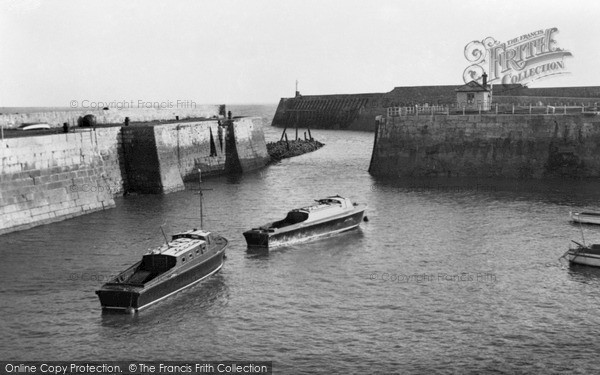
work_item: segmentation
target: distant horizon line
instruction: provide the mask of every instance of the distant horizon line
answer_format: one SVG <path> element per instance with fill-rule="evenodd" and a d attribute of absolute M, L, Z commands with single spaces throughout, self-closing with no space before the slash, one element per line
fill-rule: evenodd
<path fill-rule="evenodd" d="M 55 109 L 58 108 L 75 111 L 80 110 L 103 110 L 103 108 L 82 108 L 78 107 L 74 108 L 68 106 L 58 105 L 33 105 L 27 106 L 9 105 L 7 106 L 0 106 L 0 111 L 7 109 L 18 108 L 28 109 L 37 108 L 51 108 Z M 229 106 L 242 105 L 277 105 L 278 101 L 276 102 L 266 102 L 244 103 L 221 103 L 217 104 L 213 103 L 202 103 L 196 104 L 200 106 L 221 105 Z M 133 107 L 123 108 L 109 107 L 109 110 L 132 109 L 151 109 L 146 107 Z M 174 110 L 177 108 L 163 108 L 165 109 L 157 108 L 160 110 Z"/>

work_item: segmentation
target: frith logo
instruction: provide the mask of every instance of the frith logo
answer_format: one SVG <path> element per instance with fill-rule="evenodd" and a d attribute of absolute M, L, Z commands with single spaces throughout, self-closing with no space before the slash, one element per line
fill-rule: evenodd
<path fill-rule="evenodd" d="M 521 36 L 502 43 L 491 37 L 486 38 L 481 41 L 472 41 L 465 47 L 464 52 L 466 59 L 473 64 L 466 68 L 463 74 L 465 84 L 473 80 L 479 80 L 485 71 L 488 75 L 488 83 L 515 84 L 526 84 L 545 77 L 557 75 L 566 74 L 564 58 L 573 56 L 570 52 L 557 47 L 554 37 L 558 31 L 557 27 L 544 30 L 538 30 Z"/>

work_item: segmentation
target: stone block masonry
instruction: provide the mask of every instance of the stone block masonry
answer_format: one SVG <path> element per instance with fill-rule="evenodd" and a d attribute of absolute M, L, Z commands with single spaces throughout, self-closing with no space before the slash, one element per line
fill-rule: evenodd
<path fill-rule="evenodd" d="M 155 126 L 148 126 L 123 127 L 123 152 L 127 191 L 143 193 L 164 193 L 183 190 L 185 181 L 197 181 L 199 169 L 206 176 L 228 173 L 236 173 L 247 172 L 265 166 L 269 160 L 260 118 L 236 118 L 232 120 L 208 120 L 196 122 L 178 123 Z"/>
<path fill-rule="evenodd" d="M 561 177 L 600 178 L 600 116 L 579 114 L 575 115 L 472 115 L 408 116 L 381 118 L 377 127 L 370 169 L 370 174 L 393 177 L 418 176 L 461 176 L 527 178 Z"/>
<path fill-rule="evenodd" d="M 197 180 L 198 176 L 198 169 L 202 170 L 203 176 L 207 176 L 224 173 L 226 160 L 225 139 L 226 126 L 221 124 L 221 120 L 167 124 L 158 126 L 148 125 L 123 128 L 123 153 L 125 161 L 125 173 L 127 177 L 127 191 L 143 193 L 167 193 L 184 189 L 184 181 Z"/>
<path fill-rule="evenodd" d="M 126 192 L 149 193 L 159 194 L 182 190 L 186 180 L 197 181 L 199 168 L 204 176 L 232 172 L 244 172 L 265 166 L 269 159 L 262 129 L 262 120 L 258 118 L 236 118 L 232 120 L 219 119 L 191 121 L 157 125 L 151 124 L 122 127 L 109 127 L 81 130 L 75 133 L 57 134 L 12 138 L 0 141 L 0 234 L 44 224 L 115 206 L 114 196 Z"/>
<path fill-rule="evenodd" d="M 26 229 L 36 225 L 52 222 L 115 206 L 114 193 L 122 190 L 122 182 L 117 152 L 117 139 L 120 128 L 106 128 L 99 132 L 84 132 L 31 137 L 6 139 L 0 145 L 1 172 L 0 177 L 0 234 L 15 230 Z"/>
<path fill-rule="evenodd" d="M 228 166 L 230 172 L 247 172 L 261 168 L 267 164 L 270 160 L 267 150 L 263 131 L 262 130 L 262 120 L 259 118 L 244 118 L 240 119 L 235 119 L 228 124 L 228 131 L 227 135 L 230 149 L 235 153 L 229 160 L 238 161 L 238 166 L 231 162 Z"/>

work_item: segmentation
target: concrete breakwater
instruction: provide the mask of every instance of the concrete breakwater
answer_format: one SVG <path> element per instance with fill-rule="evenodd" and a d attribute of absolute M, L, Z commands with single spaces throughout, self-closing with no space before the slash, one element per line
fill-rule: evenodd
<path fill-rule="evenodd" d="M 600 177 L 600 116 L 578 114 L 570 115 L 458 115 L 382 117 L 378 119 L 374 145 L 369 171 L 373 175 L 394 177 L 411 176 L 465 176 L 523 178 L 562 177 Z"/>
<path fill-rule="evenodd" d="M 379 115 L 386 115 L 386 107 L 409 107 L 417 105 L 441 105 L 457 109 L 457 101 L 456 90 L 461 85 L 444 85 L 442 86 L 427 86 L 397 87 L 386 93 L 334 95 L 312 95 L 304 96 L 299 94 L 292 98 L 281 98 L 271 126 L 292 128 L 294 127 L 375 131 L 375 125 L 374 118 Z M 584 87 L 529 88 L 519 85 L 498 85 L 493 87 L 493 102 L 502 104 L 563 105 L 585 103 L 589 106 L 596 102 L 600 103 L 600 86 Z"/>
<path fill-rule="evenodd" d="M 166 193 L 183 189 L 185 180 L 198 178 L 198 168 L 207 174 L 244 172 L 264 166 L 269 161 L 260 118 L 235 118 L 231 120 L 220 119 L 164 124 L 149 124 L 124 127 L 111 127 L 79 130 L 73 133 L 55 134 L 4 139 L 0 144 L 1 171 L 0 176 L 0 234 L 60 220 L 115 206 L 114 196 L 127 192 L 150 193 Z"/>

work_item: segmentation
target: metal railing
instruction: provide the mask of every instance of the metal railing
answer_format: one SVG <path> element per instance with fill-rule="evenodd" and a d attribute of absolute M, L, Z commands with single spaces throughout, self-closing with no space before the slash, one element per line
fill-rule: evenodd
<path fill-rule="evenodd" d="M 430 106 L 429 105 L 425 106 L 415 105 L 416 106 L 400 107 L 387 107 L 387 113 L 388 117 L 393 117 L 413 115 L 417 116 L 421 114 L 425 115 L 444 114 L 449 114 L 449 106 L 438 105 Z"/>
<path fill-rule="evenodd" d="M 456 105 L 451 107 L 442 105 L 428 106 L 420 106 L 418 105 L 406 107 L 387 107 L 387 117 L 411 116 L 430 115 L 456 115 L 479 114 L 487 115 L 500 114 L 531 114 L 562 115 L 582 113 L 587 114 L 600 114 L 600 107 L 596 105 L 562 105 L 558 106 L 542 105 L 520 104 L 506 104 L 494 103 L 486 111 L 482 105 L 475 108 L 471 106 L 462 106 Z"/>

